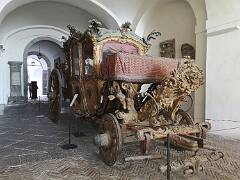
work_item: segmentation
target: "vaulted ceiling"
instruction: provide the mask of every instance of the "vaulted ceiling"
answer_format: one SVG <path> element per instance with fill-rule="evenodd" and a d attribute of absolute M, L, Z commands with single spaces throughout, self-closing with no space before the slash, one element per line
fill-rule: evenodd
<path fill-rule="evenodd" d="M 85 10 L 94 15 L 104 22 L 105 25 L 110 27 L 114 24 L 122 25 L 121 24 L 126 21 L 132 21 L 135 26 L 140 19 L 142 15 L 148 8 L 157 4 L 159 5 L 163 5 L 172 1 L 177 1 L 175 0 L 153 0 L 149 1 L 143 0 L 130 0 L 132 1 L 126 0 L 117 1 L 101 0 L 82 0 L 80 1 L 74 0 L 20 0 L 22 1 L 16 0 L 2 0 L 0 3 L 0 25 L 2 21 L 6 16 L 6 15 L 13 11 L 17 8 L 26 4 L 36 2 L 58 2 L 63 3 L 77 7 Z M 199 9 L 199 2 L 201 3 L 205 0 L 198 0 L 197 2 L 194 0 L 180 0 L 183 1 L 187 1 L 192 7 L 194 12 L 199 13 L 201 12 L 201 8 Z M 200 11 L 197 11 L 198 8 Z"/>

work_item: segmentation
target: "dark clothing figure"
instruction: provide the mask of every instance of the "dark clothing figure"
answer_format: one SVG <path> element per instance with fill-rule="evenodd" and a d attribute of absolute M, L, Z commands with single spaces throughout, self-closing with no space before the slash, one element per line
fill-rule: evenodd
<path fill-rule="evenodd" d="M 37 81 L 31 81 L 32 97 L 30 98 L 35 99 L 37 98 L 37 92 L 38 86 L 37 85 Z"/>
<path fill-rule="evenodd" d="M 30 83 L 28 83 L 29 95 L 31 99 L 32 97 L 32 84 Z"/>

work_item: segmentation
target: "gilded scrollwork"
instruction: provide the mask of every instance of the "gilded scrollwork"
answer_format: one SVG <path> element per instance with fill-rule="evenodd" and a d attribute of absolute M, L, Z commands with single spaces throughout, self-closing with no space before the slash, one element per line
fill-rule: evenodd
<path fill-rule="evenodd" d="M 156 89 L 152 92 L 154 100 L 157 101 L 150 100 L 146 103 L 144 105 L 140 110 L 140 114 L 139 119 L 151 119 L 150 116 L 152 117 L 152 122 L 155 122 L 156 126 L 158 124 L 155 120 L 162 121 L 162 118 L 158 118 L 159 114 L 156 114 L 156 102 L 158 107 L 160 108 L 165 116 L 165 119 L 170 118 L 173 122 L 173 123 L 177 122 L 176 118 L 176 114 L 185 98 L 193 92 L 197 90 L 204 82 L 203 71 L 198 68 L 194 63 L 194 61 L 190 60 L 186 60 L 184 59 L 179 65 L 178 69 L 174 70 L 170 76 L 164 80 L 161 84 L 157 85 Z M 149 113 L 143 113 L 147 111 Z"/>
<path fill-rule="evenodd" d="M 134 106 L 134 99 L 133 99 L 137 92 L 136 91 L 132 85 L 133 84 L 129 83 L 113 81 L 113 83 L 111 87 L 110 88 L 110 94 L 108 97 L 110 101 L 117 99 L 120 103 L 122 106 L 122 110 L 116 110 L 115 113 L 118 119 L 122 119 L 127 125 L 130 122 L 134 121 L 134 122 L 138 121 L 138 115 L 136 110 Z"/>

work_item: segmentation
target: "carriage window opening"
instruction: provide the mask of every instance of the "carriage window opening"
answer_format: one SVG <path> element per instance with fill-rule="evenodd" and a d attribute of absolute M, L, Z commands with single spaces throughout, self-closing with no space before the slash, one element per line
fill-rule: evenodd
<path fill-rule="evenodd" d="M 92 76 L 94 74 L 93 57 L 93 43 L 88 39 L 86 39 L 83 43 L 83 60 L 84 68 L 83 66 L 84 75 L 87 76 Z"/>
<path fill-rule="evenodd" d="M 89 56 L 85 61 L 85 75 L 92 75 L 93 73 L 93 58 L 92 60 Z"/>
<path fill-rule="evenodd" d="M 76 45 L 74 45 L 72 51 L 72 55 L 73 65 L 74 75 L 75 75 L 79 76 L 80 74 L 80 68 L 79 61 L 78 46 Z"/>

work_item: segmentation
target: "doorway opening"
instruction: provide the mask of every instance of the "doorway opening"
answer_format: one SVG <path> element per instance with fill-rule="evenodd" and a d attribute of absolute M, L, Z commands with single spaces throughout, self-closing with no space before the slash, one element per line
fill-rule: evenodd
<path fill-rule="evenodd" d="M 29 100 L 30 96 L 29 88 L 32 87 L 28 85 L 32 82 L 35 82 L 33 86 L 37 85 L 38 89 L 37 90 L 37 98 L 41 97 L 40 98 L 41 101 L 48 101 L 47 95 L 48 93 L 48 80 L 55 63 L 56 62 L 62 63 L 65 59 L 65 55 L 63 50 L 61 46 L 54 41 L 55 42 L 48 40 L 43 39 L 39 39 L 39 41 L 35 40 L 32 42 L 25 48 L 23 65 L 24 83 L 24 96 L 28 98 Z"/>
<path fill-rule="evenodd" d="M 34 84 L 34 82 L 37 86 L 37 96 L 43 98 L 47 98 L 48 80 L 49 74 L 48 70 L 48 66 L 45 59 L 42 57 L 40 58 L 36 55 L 29 55 L 27 59 L 28 78 L 29 89 L 28 92 L 28 98 L 33 97 L 32 94 L 34 89 L 32 84 Z M 32 90 L 31 94 L 30 92 L 30 86 Z"/>

